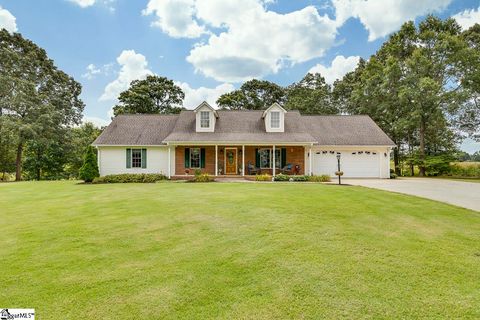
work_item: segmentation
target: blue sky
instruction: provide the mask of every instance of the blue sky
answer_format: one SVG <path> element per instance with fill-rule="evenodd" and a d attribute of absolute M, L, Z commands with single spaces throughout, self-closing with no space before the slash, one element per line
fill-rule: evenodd
<path fill-rule="evenodd" d="M 19 32 L 42 47 L 60 68 L 83 84 L 82 98 L 86 104 L 85 118 L 99 124 L 107 124 L 118 93 L 126 89 L 130 81 L 154 73 L 175 80 L 186 93 L 185 107 L 193 108 L 204 99 L 213 104 L 219 95 L 238 87 L 242 82 L 254 77 L 270 80 L 285 86 L 298 81 L 310 70 L 320 72 L 331 82 L 354 68 L 359 57 L 367 58 L 376 51 L 390 33 L 396 31 L 403 22 L 410 20 L 420 21 L 426 14 L 433 13 L 443 18 L 455 16 L 463 28 L 480 21 L 480 0 L 474 0 L 275 0 L 45 0 L 41 1 L 23 0 L 0 0 L 0 27 Z M 480 150 L 480 145 L 468 140 L 462 148 L 470 152 Z"/>

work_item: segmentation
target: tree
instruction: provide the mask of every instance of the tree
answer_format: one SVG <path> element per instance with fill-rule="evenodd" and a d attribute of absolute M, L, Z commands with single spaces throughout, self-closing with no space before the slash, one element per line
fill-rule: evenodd
<path fill-rule="evenodd" d="M 118 99 L 120 103 L 113 108 L 115 116 L 122 114 L 167 114 L 178 113 L 184 108 L 178 107 L 182 105 L 185 95 L 181 88 L 172 81 L 166 78 L 153 75 L 149 75 L 145 80 L 135 80 L 131 82 L 129 89 L 121 93 Z"/>
<path fill-rule="evenodd" d="M 326 83 L 324 78 L 318 73 L 313 74 L 309 73 L 299 82 L 292 84 L 287 89 L 287 96 L 285 106 L 286 110 L 298 110 L 302 113 L 307 114 L 337 114 L 339 111 L 337 106 L 332 103 L 331 94 L 331 87 Z"/>
<path fill-rule="evenodd" d="M 459 25 L 452 19 L 442 20 L 429 15 L 416 29 L 412 21 L 404 24 L 400 31 L 391 36 L 370 60 L 334 84 L 333 99 L 340 104 L 342 111 L 353 114 L 369 114 L 398 146 L 394 151 L 395 168 L 398 174 L 401 154 L 406 145 L 412 173 L 414 163 L 419 166 L 420 175 L 425 175 L 427 156 L 432 163 L 431 156 L 442 156 L 443 158 L 455 151 L 455 143 L 459 141 L 462 130 L 475 127 L 479 111 L 472 107 L 472 95 L 476 90 L 474 78 L 480 73 L 480 61 L 476 45 L 477 33 L 473 31 L 468 36 L 469 42 L 465 40 L 467 36 L 461 34 Z"/>
<path fill-rule="evenodd" d="M 264 80 L 258 80 L 254 79 L 246 82 L 239 89 L 221 96 L 217 99 L 217 104 L 221 109 L 238 110 L 263 110 L 275 103 L 284 104 L 286 96 L 285 89 L 274 83 Z"/>
<path fill-rule="evenodd" d="M 68 176 L 72 178 L 78 178 L 78 174 L 80 169 L 83 164 L 83 158 L 85 153 L 87 149 L 101 133 L 102 129 L 97 128 L 93 123 L 87 122 L 80 126 L 72 128 L 69 135 L 71 147 L 68 156 L 68 160 L 65 166 L 65 171 Z M 95 154 L 97 149 L 94 149 Z"/>
<path fill-rule="evenodd" d="M 72 78 L 56 68 L 52 60 L 48 58 L 46 52 L 30 41 L 24 38 L 18 33 L 11 34 L 3 29 L 0 33 L 0 83 L 2 87 L 0 94 L 1 117 L 6 119 L 15 124 L 13 130 L 17 142 L 16 151 L 16 180 L 22 180 L 22 164 L 24 147 L 27 142 L 35 141 L 44 132 L 58 128 L 68 128 L 80 122 L 84 105 L 80 99 L 81 85 Z"/>
<path fill-rule="evenodd" d="M 99 171 L 97 162 L 97 158 L 95 154 L 93 146 L 89 146 L 86 151 L 85 153 L 83 166 L 80 169 L 79 174 L 79 178 L 83 180 L 88 183 L 92 182 L 96 177 L 99 177 Z"/>

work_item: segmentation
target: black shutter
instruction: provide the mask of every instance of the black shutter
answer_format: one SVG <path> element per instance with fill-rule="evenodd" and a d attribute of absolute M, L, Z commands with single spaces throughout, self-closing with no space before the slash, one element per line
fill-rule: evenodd
<path fill-rule="evenodd" d="M 184 163 L 185 168 L 190 168 L 190 150 L 189 148 L 185 148 L 185 152 Z"/>
<path fill-rule="evenodd" d="M 256 168 L 260 168 L 260 157 L 259 150 L 257 147 L 255 150 L 255 166 Z"/>
<path fill-rule="evenodd" d="M 205 168 L 205 148 L 201 148 L 201 152 L 200 165 L 201 168 Z"/>
<path fill-rule="evenodd" d="M 286 148 L 281 148 L 281 168 L 284 168 L 286 165 L 286 159 L 287 155 Z"/>

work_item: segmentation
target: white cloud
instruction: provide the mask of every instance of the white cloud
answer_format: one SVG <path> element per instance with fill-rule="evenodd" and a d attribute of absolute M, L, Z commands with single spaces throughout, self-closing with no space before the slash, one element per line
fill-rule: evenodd
<path fill-rule="evenodd" d="M 195 9 L 194 4 L 194 0 L 150 0 L 147 5 L 147 8 L 141 12 L 145 15 L 155 14 L 157 19 L 152 25 L 159 27 L 166 33 L 172 37 L 178 38 L 182 37 L 191 38 L 195 38 L 206 32 L 202 26 L 199 26 L 197 22 L 194 18 Z"/>
<path fill-rule="evenodd" d="M 114 66 L 113 62 L 99 67 L 93 64 L 89 64 L 86 68 L 86 72 L 81 76 L 89 80 L 93 79 L 97 75 L 110 75 Z"/>
<path fill-rule="evenodd" d="M 216 107 L 216 101 L 222 94 L 230 92 L 236 89 L 232 84 L 225 83 L 221 84 L 214 88 L 200 87 L 196 89 L 191 88 L 189 84 L 180 82 L 176 82 L 177 85 L 182 88 L 185 94 L 185 100 L 184 98 L 183 106 L 188 109 L 193 109 L 197 107 L 201 103 L 206 100 L 211 106 Z"/>
<path fill-rule="evenodd" d="M 147 75 L 153 74 L 153 72 L 147 68 L 148 64 L 146 58 L 142 54 L 138 54 L 133 50 L 124 50 L 116 60 L 121 67 L 117 78 L 106 86 L 104 92 L 100 98 L 99 101 L 115 100 L 121 92 L 127 89 L 133 80 L 141 79 L 145 79 Z"/>
<path fill-rule="evenodd" d="M 91 80 L 89 79 L 93 79 L 96 74 L 100 74 L 101 73 L 101 69 L 97 68 L 94 64 L 89 64 L 86 68 L 87 72 L 82 75 L 82 77 Z"/>
<path fill-rule="evenodd" d="M 100 128 L 108 125 L 109 123 L 110 125 L 111 120 L 107 120 L 102 118 L 96 117 L 84 116 L 82 120 L 83 123 L 89 122 L 94 124 L 95 126 Z"/>
<path fill-rule="evenodd" d="M 4 9 L 0 6 L 0 29 L 4 28 L 5 29 L 10 32 L 16 32 L 17 30 L 16 19 L 8 10 Z"/>
<path fill-rule="evenodd" d="M 310 73 L 320 73 L 325 79 L 327 83 L 332 84 L 338 79 L 342 79 L 345 74 L 349 72 L 354 70 L 358 64 L 360 57 L 358 56 L 351 56 L 346 58 L 342 55 L 338 55 L 340 56 L 336 56 L 329 67 L 326 67 L 320 64 L 316 65 L 309 70 Z"/>
<path fill-rule="evenodd" d="M 99 3 L 106 7 L 106 8 L 112 12 L 116 11 L 113 5 L 116 0 L 67 0 L 69 1 L 76 4 L 82 8 L 87 8 Z"/>
<path fill-rule="evenodd" d="M 208 43 L 196 43 L 186 60 L 194 66 L 196 71 L 222 82 L 239 82 L 277 72 L 287 64 L 299 63 L 322 56 L 335 42 L 337 24 L 326 15 L 320 16 L 315 6 L 309 6 L 304 9 L 284 14 L 269 11 L 265 5 L 272 1 L 252 0 L 244 0 L 240 3 L 236 0 L 150 0 L 144 13 L 151 13 L 155 11 L 159 18 L 157 22 L 168 35 L 179 37 L 196 37 L 208 31 L 209 35 Z M 168 4 L 173 6 L 175 10 L 158 10 Z M 182 19 L 172 20 L 178 12 L 182 12 Z"/>
<path fill-rule="evenodd" d="M 369 32 L 369 42 L 385 36 L 392 32 L 396 31 L 404 22 L 429 13 L 439 12 L 445 9 L 453 0 L 331 0 L 336 11 L 336 19 L 339 27 L 351 17 L 358 18 Z"/>
<path fill-rule="evenodd" d="M 95 4 L 96 0 L 68 0 L 78 5 L 83 8 L 85 8 L 91 6 Z"/>
<path fill-rule="evenodd" d="M 453 17 L 460 25 L 464 30 L 468 29 L 474 25 L 475 23 L 479 23 L 480 25 L 480 6 L 476 9 L 466 10 L 462 12 L 455 14 Z"/>

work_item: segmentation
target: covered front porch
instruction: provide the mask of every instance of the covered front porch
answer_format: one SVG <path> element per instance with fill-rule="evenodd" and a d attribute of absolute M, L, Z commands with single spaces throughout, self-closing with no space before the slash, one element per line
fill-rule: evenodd
<path fill-rule="evenodd" d="M 243 144 L 239 145 L 217 144 L 215 145 L 177 145 L 173 146 L 175 154 L 175 165 L 174 176 L 177 178 L 193 176 L 197 172 L 207 173 L 219 177 L 243 177 L 254 176 L 260 174 L 269 174 L 274 176 L 281 173 L 292 175 L 299 175 L 310 174 L 306 170 L 305 165 L 309 158 L 311 146 L 301 145 L 284 145 L 280 144 L 262 145 L 253 145 Z"/>

